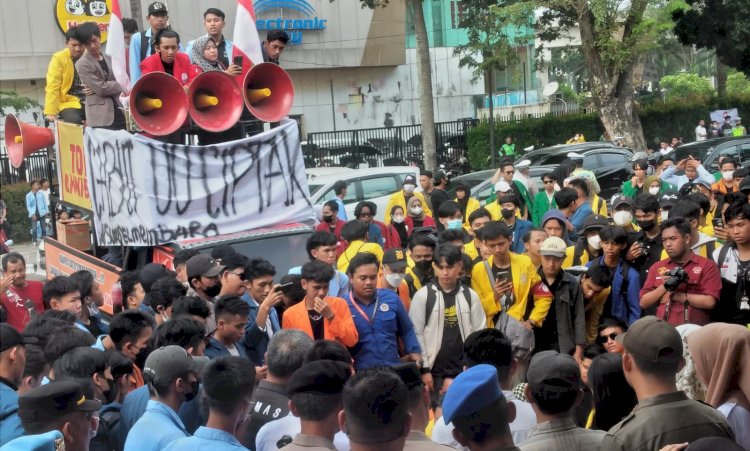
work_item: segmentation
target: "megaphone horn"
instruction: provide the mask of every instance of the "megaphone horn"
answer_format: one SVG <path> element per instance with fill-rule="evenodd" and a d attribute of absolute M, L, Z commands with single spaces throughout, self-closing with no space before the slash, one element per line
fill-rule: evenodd
<path fill-rule="evenodd" d="M 252 67 L 245 77 L 243 85 L 243 92 L 245 103 L 252 114 L 260 120 L 268 122 L 276 122 L 288 115 L 294 101 L 294 89 L 292 81 L 288 73 L 279 66 L 272 63 L 262 63 Z"/>
<path fill-rule="evenodd" d="M 168 135 L 178 130 L 185 122 L 188 112 L 188 101 L 183 87 L 175 78 L 164 72 L 153 72 L 143 76 L 136 82 L 131 91 L 130 100 L 130 108 L 133 119 L 144 132 L 158 136 Z"/>
<path fill-rule="evenodd" d="M 54 145 L 55 141 L 53 130 L 43 127 L 35 126 L 21 122 L 15 115 L 11 114 L 6 117 L 5 124 L 5 144 L 8 151 L 9 158 L 11 165 L 15 168 L 20 167 L 25 157 L 40 149 Z"/>
<path fill-rule="evenodd" d="M 237 123 L 242 113 L 243 104 L 240 89 L 233 76 L 221 71 L 209 71 L 198 75 L 191 83 L 188 91 L 189 107 L 189 114 L 197 126 L 207 131 L 214 132 L 219 132 L 229 129 Z"/>

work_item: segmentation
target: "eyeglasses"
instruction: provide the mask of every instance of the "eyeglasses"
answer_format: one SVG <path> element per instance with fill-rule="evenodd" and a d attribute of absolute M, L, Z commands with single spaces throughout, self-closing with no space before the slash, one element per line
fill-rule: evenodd
<path fill-rule="evenodd" d="M 372 217 L 372 214 L 370 213 L 366 213 L 362 212 L 364 213 L 360 213 L 360 217 Z"/>
<path fill-rule="evenodd" d="M 598 342 L 602 344 L 608 342 L 610 339 L 614 341 L 619 334 L 617 332 L 613 332 L 607 335 L 603 335 L 598 337 Z"/>
<path fill-rule="evenodd" d="M 247 278 L 246 274 L 244 272 L 240 273 L 238 273 L 231 271 L 227 271 L 230 273 L 238 277 L 241 281 L 245 281 Z"/>
<path fill-rule="evenodd" d="M 508 175 L 512 175 L 516 172 L 513 170 L 509 171 L 505 171 L 503 172 Z"/>

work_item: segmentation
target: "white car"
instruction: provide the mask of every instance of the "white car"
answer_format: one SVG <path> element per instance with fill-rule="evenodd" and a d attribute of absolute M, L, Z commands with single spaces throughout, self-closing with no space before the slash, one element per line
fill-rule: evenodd
<path fill-rule="evenodd" d="M 347 182 L 348 188 L 347 195 L 343 200 L 348 220 L 355 219 L 354 214 L 355 207 L 359 202 L 367 200 L 375 203 L 377 207 L 376 219 L 382 221 L 387 213 L 384 211 L 390 197 L 394 193 L 402 189 L 403 180 L 408 175 L 414 175 L 419 181 L 419 167 L 397 166 L 395 167 L 386 167 L 359 169 L 328 175 L 323 175 L 314 178 L 308 177 L 308 185 L 311 195 L 313 205 L 321 205 L 335 197 L 333 189 L 334 184 L 340 180 Z M 419 182 L 416 188 L 419 192 Z"/>

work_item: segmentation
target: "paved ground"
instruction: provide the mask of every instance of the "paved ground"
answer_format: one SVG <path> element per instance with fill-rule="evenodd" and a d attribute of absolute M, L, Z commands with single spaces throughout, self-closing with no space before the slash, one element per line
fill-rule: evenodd
<path fill-rule="evenodd" d="M 37 248 L 31 243 L 22 243 L 20 244 L 15 244 L 10 247 L 11 251 L 21 253 L 26 261 L 27 265 L 27 277 L 33 280 L 45 280 L 45 274 L 41 269 L 37 268 L 37 263 L 38 255 Z"/>

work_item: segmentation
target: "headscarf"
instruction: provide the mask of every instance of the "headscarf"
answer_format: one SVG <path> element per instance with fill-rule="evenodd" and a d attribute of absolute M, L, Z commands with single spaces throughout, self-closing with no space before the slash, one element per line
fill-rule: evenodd
<path fill-rule="evenodd" d="M 678 389 L 684 392 L 689 398 L 700 401 L 706 400 L 706 387 L 696 375 L 695 366 L 687 341 L 688 336 L 694 332 L 701 329 L 701 326 L 693 324 L 684 324 L 676 327 L 676 328 L 682 339 L 683 343 L 683 357 L 685 361 L 685 366 L 676 374 L 676 385 Z"/>
<path fill-rule="evenodd" d="M 193 64 L 199 66 L 204 72 L 213 71 L 220 71 L 224 70 L 221 63 L 218 60 L 214 63 L 209 62 L 204 56 L 205 49 L 208 43 L 211 39 L 210 35 L 204 35 L 199 37 L 194 41 L 191 53 L 191 57 Z"/>
<path fill-rule="evenodd" d="M 407 203 L 407 209 L 406 214 L 414 219 L 418 220 L 423 221 L 425 217 L 424 207 L 424 202 L 416 196 L 412 196 Z M 422 205 L 422 211 L 419 215 L 415 215 L 411 210 L 415 203 L 419 202 Z"/>
<path fill-rule="evenodd" d="M 701 330 L 693 332 L 688 338 L 688 342 L 698 377 L 707 383 L 707 393 L 705 401 L 712 406 L 716 408 L 726 402 L 730 394 L 743 394 L 737 402 L 746 408 L 750 408 L 750 362 L 750 330 L 740 325 L 721 323 L 714 323 L 703 326 Z"/>
<path fill-rule="evenodd" d="M 661 189 L 662 185 L 660 178 L 658 175 L 650 175 L 645 178 L 645 181 L 643 187 L 643 192 L 649 193 L 648 192 L 648 191 L 654 181 L 658 181 L 659 182 L 660 192 L 658 193 L 661 193 Z"/>

